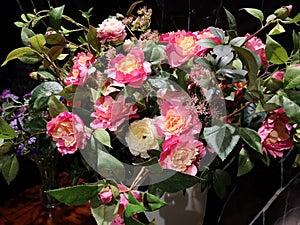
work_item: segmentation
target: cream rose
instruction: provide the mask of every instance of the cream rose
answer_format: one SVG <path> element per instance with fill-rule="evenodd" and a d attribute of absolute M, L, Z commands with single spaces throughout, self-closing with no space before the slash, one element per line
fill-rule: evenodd
<path fill-rule="evenodd" d="M 153 149 L 159 150 L 158 137 L 157 132 L 152 119 L 148 118 L 143 118 L 142 120 L 138 120 L 133 122 L 130 126 L 128 131 L 126 134 L 125 139 L 128 145 L 129 149 L 131 153 L 132 154 L 136 156 L 140 155 L 143 158 L 148 158 L 149 156 L 147 153 L 148 150 Z"/>

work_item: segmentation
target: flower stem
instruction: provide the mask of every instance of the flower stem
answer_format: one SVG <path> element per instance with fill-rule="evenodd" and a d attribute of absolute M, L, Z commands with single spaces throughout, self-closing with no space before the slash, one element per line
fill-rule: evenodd
<path fill-rule="evenodd" d="M 259 33 L 270 25 L 270 24 L 275 22 L 275 20 L 272 20 L 270 21 L 263 26 L 258 30 L 250 36 L 247 38 L 246 39 L 243 44 L 243 45 L 248 41 L 254 37 Z"/>
<path fill-rule="evenodd" d="M 220 118 L 221 122 L 222 121 L 226 118 L 226 119 L 231 117 L 235 115 L 240 112 L 246 108 L 251 104 L 255 102 L 257 100 L 253 100 L 249 102 L 248 102 L 243 106 L 240 108 L 235 110 L 231 113 L 227 115 Z"/>
<path fill-rule="evenodd" d="M 142 167 L 138 174 L 132 183 L 129 189 L 130 191 L 134 189 L 138 184 L 149 172 L 149 170 L 144 167 Z"/>

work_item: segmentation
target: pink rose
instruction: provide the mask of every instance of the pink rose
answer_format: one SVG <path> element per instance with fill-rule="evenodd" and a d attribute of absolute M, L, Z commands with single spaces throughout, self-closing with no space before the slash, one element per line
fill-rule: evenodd
<path fill-rule="evenodd" d="M 200 46 L 198 45 L 197 44 L 197 36 L 191 32 L 189 32 L 182 30 L 183 31 L 171 32 L 170 32 L 166 34 L 162 34 L 158 39 L 162 42 L 168 42 L 167 46 L 166 47 L 165 52 L 168 58 L 168 62 L 171 67 L 175 68 L 186 63 L 188 60 L 195 56 L 199 54 L 200 50 Z"/>
<path fill-rule="evenodd" d="M 265 45 L 260 38 L 259 38 L 255 36 L 251 38 L 245 43 L 245 47 L 251 50 L 259 56 L 261 60 L 263 65 L 267 67 L 268 66 L 268 62 L 266 58 L 265 49 Z M 249 38 L 251 36 L 248 32 L 245 36 L 247 38 Z"/>
<path fill-rule="evenodd" d="M 52 138 L 56 143 L 58 150 L 62 155 L 75 153 L 78 148 L 82 149 L 86 146 L 86 141 L 89 135 L 85 131 L 84 124 L 81 118 L 77 115 L 70 112 L 61 112 L 57 117 L 53 118 L 48 122 L 46 127 L 47 129 L 47 134 L 52 137 Z"/>
<path fill-rule="evenodd" d="M 108 73 L 108 77 L 112 79 L 116 85 L 121 85 L 128 84 L 129 86 L 138 88 L 142 86 L 144 81 L 147 77 L 147 75 L 151 74 L 151 64 L 144 61 L 144 55 L 143 51 L 139 48 L 133 48 L 126 56 L 122 54 L 118 54 L 114 59 L 110 61 L 109 66 Z"/>
<path fill-rule="evenodd" d="M 94 105 L 94 109 L 95 111 L 90 115 L 95 118 L 93 122 L 89 125 L 94 129 L 98 129 L 99 128 L 104 129 L 108 129 L 111 131 L 116 131 L 117 129 L 123 122 L 128 120 L 132 118 L 138 118 L 137 111 L 137 107 L 131 104 L 125 102 L 125 98 L 123 95 L 119 95 L 116 101 L 110 96 L 102 96 L 98 98 Z"/>
<path fill-rule="evenodd" d="M 170 169 L 174 170 L 191 175 L 196 175 L 198 168 L 200 164 L 200 159 L 203 158 L 206 153 L 204 144 L 198 140 L 194 140 L 192 136 L 188 135 L 184 135 L 178 136 L 173 135 L 162 144 L 163 151 L 161 152 L 160 157 L 158 161 L 162 168 L 166 169 Z"/>
<path fill-rule="evenodd" d="M 85 54 L 84 52 L 79 52 L 75 58 L 73 60 L 74 63 L 70 72 L 65 79 L 65 84 L 68 85 L 72 84 L 77 85 L 83 86 L 88 78 L 89 72 L 88 74 L 88 70 L 91 64 L 93 64 L 96 60 L 96 58 L 90 53 Z"/>
<path fill-rule="evenodd" d="M 271 77 L 277 80 L 282 81 L 283 81 L 284 71 L 278 71 L 274 73 L 273 73 Z"/>
<path fill-rule="evenodd" d="M 175 68 L 186 63 L 187 61 L 196 56 L 200 56 L 204 54 L 207 50 L 207 48 L 202 47 L 197 44 L 197 40 L 198 41 L 204 38 L 208 38 L 211 39 L 217 43 L 221 43 L 222 41 L 218 39 L 207 29 L 200 32 L 192 32 L 183 30 L 175 32 L 171 32 L 164 34 L 160 35 L 159 40 L 162 42 L 166 42 L 168 43 L 165 50 L 168 58 L 168 62 L 171 67 Z"/>
<path fill-rule="evenodd" d="M 74 64 L 71 71 L 67 76 L 65 80 L 65 84 L 68 85 L 72 84 L 77 85 L 83 86 L 88 78 L 88 69 L 87 67 L 77 63 L 75 64 Z"/>
<path fill-rule="evenodd" d="M 98 33 L 97 36 L 101 41 L 103 43 L 113 41 L 118 41 L 122 42 L 125 39 L 126 35 L 125 25 L 121 22 L 123 21 L 118 20 L 115 18 L 109 18 L 107 19 L 106 19 L 100 24 L 98 29 L 97 30 Z"/>
<path fill-rule="evenodd" d="M 282 157 L 283 155 L 282 151 L 293 147 L 293 142 L 290 137 L 290 131 L 293 127 L 288 123 L 290 119 L 286 115 L 282 107 L 278 109 L 273 111 L 272 111 L 265 121 L 263 123 L 259 129 L 258 132 L 261 138 L 261 142 L 263 147 L 263 152 L 271 154 L 274 158 L 278 157 Z"/>
<path fill-rule="evenodd" d="M 180 135 L 184 133 L 188 133 L 192 136 L 196 134 L 199 134 L 202 128 L 202 124 L 199 119 L 197 114 L 196 109 L 192 102 L 192 99 L 183 91 L 171 91 L 166 89 L 162 89 L 157 92 L 158 103 L 160 110 L 161 116 L 156 117 L 154 123 L 156 127 L 159 137 L 168 138 L 173 135 Z"/>
<path fill-rule="evenodd" d="M 82 52 L 78 52 L 76 57 L 73 60 L 75 64 L 77 63 L 83 66 L 89 67 L 89 65 L 95 63 L 96 59 L 96 57 L 91 53 L 90 52 L 86 53 Z"/>
<path fill-rule="evenodd" d="M 105 205 L 110 203 L 112 201 L 113 197 L 112 191 L 109 187 L 109 189 L 102 191 L 98 194 L 99 197 L 103 205 L 104 203 Z"/>
<path fill-rule="evenodd" d="M 119 184 L 118 185 L 120 193 L 120 202 L 119 206 L 118 213 L 115 217 L 111 224 L 112 225 L 124 225 L 124 217 L 123 215 L 127 205 L 128 205 L 128 201 L 126 196 L 125 198 L 125 196 L 129 190 L 127 187 Z M 132 190 L 131 192 L 137 201 L 138 200 L 139 202 L 143 202 L 142 198 L 142 194 L 138 191 Z M 137 215 L 134 215 L 135 218 L 137 218 Z"/>

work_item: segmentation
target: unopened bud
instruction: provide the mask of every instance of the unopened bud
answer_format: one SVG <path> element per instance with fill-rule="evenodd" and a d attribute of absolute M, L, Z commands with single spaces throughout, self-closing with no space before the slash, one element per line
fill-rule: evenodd
<path fill-rule="evenodd" d="M 278 19 L 282 19 L 282 20 L 287 18 L 289 16 L 292 9 L 292 5 L 288 5 L 290 6 L 283 6 L 276 10 L 275 11 L 274 13 Z"/>

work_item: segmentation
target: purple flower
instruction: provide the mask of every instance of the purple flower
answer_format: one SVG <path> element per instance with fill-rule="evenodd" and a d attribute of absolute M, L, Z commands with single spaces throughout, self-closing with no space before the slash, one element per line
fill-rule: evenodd
<path fill-rule="evenodd" d="M 31 137 L 27 142 L 29 145 L 34 144 L 36 140 L 36 137 Z"/>
<path fill-rule="evenodd" d="M 24 99 L 29 98 L 31 97 L 32 93 L 30 92 L 23 95 L 23 97 Z"/>
<path fill-rule="evenodd" d="M 23 155 L 23 154 L 26 149 L 26 145 L 25 144 L 21 144 L 18 146 L 17 155 Z"/>
<path fill-rule="evenodd" d="M 12 119 L 14 120 L 10 121 L 9 125 L 15 130 L 17 130 L 15 131 L 19 130 L 18 123 L 17 119 Z"/>
<path fill-rule="evenodd" d="M 1 99 L 5 99 L 10 98 L 17 100 L 19 97 L 11 93 L 10 90 L 6 89 L 4 90 L 3 91 L 1 97 Z"/>

